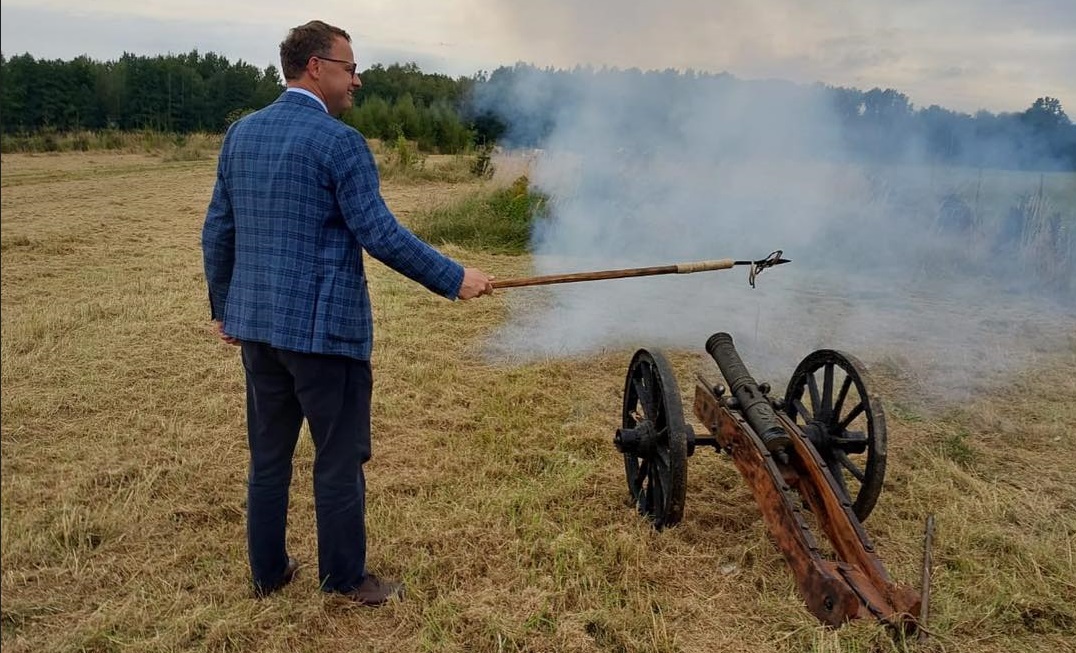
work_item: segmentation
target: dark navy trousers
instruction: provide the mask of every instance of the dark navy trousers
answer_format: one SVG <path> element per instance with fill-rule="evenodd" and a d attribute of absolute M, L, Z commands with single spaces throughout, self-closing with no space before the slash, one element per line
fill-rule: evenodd
<path fill-rule="evenodd" d="M 370 416 L 372 377 L 370 362 L 339 356 L 300 353 L 278 349 L 262 343 L 242 342 L 242 357 L 246 375 L 248 436 L 250 456 L 247 505 L 248 554 L 254 584 L 261 587 L 273 587 L 280 583 L 287 567 L 286 528 L 293 455 L 304 416 L 308 422 L 315 447 L 313 478 L 317 525 L 319 576 L 324 591 L 347 592 L 360 586 L 365 576 L 366 544 L 365 521 L 365 484 L 362 465 L 371 457 Z"/>

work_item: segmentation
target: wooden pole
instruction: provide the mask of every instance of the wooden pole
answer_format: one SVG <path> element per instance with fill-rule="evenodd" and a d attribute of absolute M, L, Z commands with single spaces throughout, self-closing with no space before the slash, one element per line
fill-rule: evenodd
<path fill-rule="evenodd" d="M 495 289 L 567 283 L 669 274 L 685 274 L 698 272 L 729 269 L 738 264 L 751 264 L 751 261 L 736 261 L 732 259 L 713 260 L 661 266 L 610 270 L 526 277 L 503 280 L 496 280 L 491 283 Z"/>

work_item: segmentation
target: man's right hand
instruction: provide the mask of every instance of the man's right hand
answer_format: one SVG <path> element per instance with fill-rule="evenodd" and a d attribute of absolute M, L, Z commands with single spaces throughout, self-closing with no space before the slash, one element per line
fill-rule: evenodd
<path fill-rule="evenodd" d="M 488 275 L 476 268 L 465 268 L 463 280 L 457 296 L 459 299 L 466 300 L 474 298 L 483 295 L 492 294 L 493 290 L 492 282 L 494 277 Z"/>
<path fill-rule="evenodd" d="M 223 321 L 214 320 L 212 323 L 214 332 L 224 343 L 235 346 L 240 346 L 240 341 L 224 332 Z"/>

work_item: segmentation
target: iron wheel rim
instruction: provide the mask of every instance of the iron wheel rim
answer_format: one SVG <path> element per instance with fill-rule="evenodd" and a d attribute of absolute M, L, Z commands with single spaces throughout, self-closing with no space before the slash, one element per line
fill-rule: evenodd
<path fill-rule="evenodd" d="M 640 349 L 633 357 L 626 376 L 623 398 L 622 428 L 635 429 L 645 419 L 652 424 L 656 435 L 652 451 L 640 453 L 624 453 L 625 472 L 630 498 L 640 515 L 644 516 L 659 530 L 676 524 L 682 519 L 686 493 L 687 438 L 680 393 L 669 363 L 660 352 Z"/>
<path fill-rule="evenodd" d="M 811 353 L 798 365 L 789 382 L 785 397 L 785 412 L 806 433 L 827 466 L 839 497 L 850 503 L 854 513 L 861 522 L 865 521 L 875 507 L 883 486 L 887 454 L 887 440 L 884 410 L 880 399 L 870 394 L 865 366 L 852 355 L 836 350 L 823 349 Z"/>

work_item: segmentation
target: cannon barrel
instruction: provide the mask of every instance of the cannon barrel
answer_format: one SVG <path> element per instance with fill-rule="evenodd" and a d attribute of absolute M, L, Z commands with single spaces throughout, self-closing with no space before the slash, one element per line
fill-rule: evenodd
<path fill-rule="evenodd" d="M 779 424 L 771 404 L 747 369 L 735 348 L 731 334 L 720 332 L 712 335 L 706 342 L 706 350 L 716 362 L 746 420 L 769 451 L 776 451 L 786 448 L 790 443 L 789 436 Z"/>

